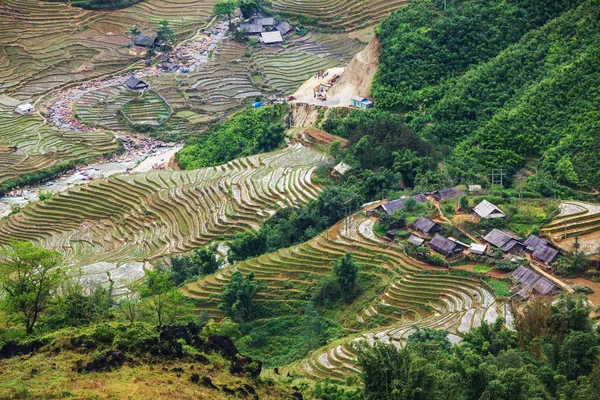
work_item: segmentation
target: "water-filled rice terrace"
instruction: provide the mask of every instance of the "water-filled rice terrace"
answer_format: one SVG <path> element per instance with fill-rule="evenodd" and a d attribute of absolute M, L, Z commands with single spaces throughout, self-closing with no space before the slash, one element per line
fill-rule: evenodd
<path fill-rule="evenodd" d="M 311 288 L 331 274 L 331 262 L 347 252 L 351 252 L 365 273 L 381 276 L 389 285 L 379 298 L 354 316 L 361 325 L 377 315 L 385 317 L 388 326 L 373 330 L 366 329 L 365 333 L 347 338 L 331 346 L 319 350 L 306 360 L 286 368 L 293 376 L 322 379 L 345 380 L 347 375 L 357 371 L 355 343 L 363 341 L 372 344 L 377 341 L 403 346 L 415 325 L 449 330 L 451 340 L 456 341 L 471 328 L 479 326 L 483 321 L 492 322 L 503 313 L 504 307 L 496 303 L 492 290 L 479 278 L 463 274 L 454 274 L 445 269 L 434 268 L 410 258 L 397 246 L 384 246 L 373 232 L 374 220 L 356 214 L 350 221 L 342 221 L 327 232 L 306 243 L 235 264 L 216 273 L 186 285 L 183 290 L 185 294 L 198 300 L 197 311 L 206 311 L 213 317 L 223 317 L 222 311 L 218 310 L 219 296 L 234 270 L 246 274 L 253 271 L 257 280 L 267 284 L 268 288 L 258 295 L 257 302 L 304 303 Z"/>
<path fill-rule="evenodd" d="M 304 17 L 313 23 L 330 29 L 339 30 L 353 30 L 376 24 L 398 8 L 407 4 L 409 0 L 293 0 L 272 0 L 269 7 L 275 12 L 285 14 L 289 14 Z"/>
<path fill-rule="evenodd" d="M 155 171 L 113 177 L 93 182 L 56 195 L 50 199 L 24 208 L 21 212 L 0 222 L 0 244 L 7 244 L 10 239 L 29 240 L 59 251 L 71 265 L 86 265 L 98 262 L 123 262 L 150 260 L 172 253 L 185 251 L 202 245 L 215 238 L 242 230 L 257 229 L 263 221 L 273 213 L 274 208 L 305 203 L 318 195 L 320 188 L 311 181 L 311 174 L 319 165 L 330 162 L 324 155 L 297 144 L 290 149 L 239 159 L 220 166 L 192 171 Z"/>
<path fill-rule="evenodd" d="M 12 113 L 13 106 L 0 104 L 0 182 L 22 175 L 48 168 L 70 159 L 79 159 L 114 152 L 117 148 L 117 143 L 112 135 L 102 132 L 83 132 L 61 131 L 45 124 L 38 114 L 18 115 Z"/>
<path fill-rule="evenodd" d="M 146 91 L 143 95 L 138 98 L 134 99 L 123 105 L 122 110 L 123 114 L 130 123 L 138 125 L 148 125 L 157 126 L 163 123 L 168 119 L 172 112 L 170 107 L 163 99 L 160 95 L 153 91 Z"/>

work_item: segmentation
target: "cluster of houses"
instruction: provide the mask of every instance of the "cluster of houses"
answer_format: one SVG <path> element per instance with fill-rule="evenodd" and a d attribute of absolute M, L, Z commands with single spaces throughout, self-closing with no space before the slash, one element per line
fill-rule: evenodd
<path fill-rule="evenodd" d="M 482 238 L 482 243 L 474 242 L 468 245 L 452 237 L 445 237 L 439 233 L 442 229 L 441 224 L 421 215 L 410 227 L 414 232 L 408 239 L 408 243 L 415 246 L 423 246 L 427 238 L 431 238 L 427 244 L 429 248 L 447 258 L 451 258 L 466 253 L 476 255 L 485 255 L 492 256 L 499 251 L 508 255 L 514 255 L 524 252 L 529 253 L 532 259 L 547 266 L 551 265 L 561 256 L 561 252 L 551 243 L 535 235 L 531 235 L 524 241 L 514 233 L 498 229 L 494 229 Z M 506 218 L 506 214 L 499 208 L 487 200 L 483 200 L 474 207 L 473 211 L 482 219 Z M 409 197 L 404 197 L 379 205 L 374 211 L 390 215 L 404 208 Z M 437 201 L 460 198 L 465 192 L 454 187 L 430 193 Z M 411 197 L 418 203 L 424 203 L 428 201 L 424 192 Z M 395 240 L 396 230 L 391 230 L 385 235 L 390 242 Z"/>
<path fill-rule="evenodd" d="M 281 21 L 277 22 L 274 17 L 268 17 L 256 16 L 249 21 L 241 24 L 238 26 L 238 31 L 247 36 L 260 36 L 262 42 L 266 45 L 283 43 L 285 36 L 293 32 L 295 28 L 285 21 Z"/>

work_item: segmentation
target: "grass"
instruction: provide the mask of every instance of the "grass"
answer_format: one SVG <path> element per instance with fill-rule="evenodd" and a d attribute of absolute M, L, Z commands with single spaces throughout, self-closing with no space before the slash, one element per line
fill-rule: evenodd
<path fill-rule="evenodd" d="M 477 266 L 473 266 L 473 270 L 476 272 L 484 274 L 486 274 L 492 271 L 493 268 L 488 266 L 480 265 L 475 265 Z"/>
<path fill-rule="evenodd" d="M 486 279 L 486 281 L 494 290 L 496 296 L 501 297 L 509 297 L 511 294 L 510 287 L 510 283 L 504 280 L 495 279 L 489 278 L 490 279 Z"/>

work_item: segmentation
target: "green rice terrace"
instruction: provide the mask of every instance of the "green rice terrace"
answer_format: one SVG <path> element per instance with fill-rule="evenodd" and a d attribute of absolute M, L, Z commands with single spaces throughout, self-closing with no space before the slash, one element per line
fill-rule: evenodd
<path fill-rule="evenodd" d="M 122 111 L 123 115 L 129 123 L 136 125 L 146 125 L 157 126 L 161 125 L 168 120 L 172 112 L 171 108 L 160 95 L 153 91 L 146 91 L 143 95 L 128 102 L 122 106 Z"/>
<path fill-rule="evenodd" d="M 83 266 L 104 261 L 118 265 L 134 261 L 151 261 L 170 253 L 186 251 L 220 237 L 241 230 L 257 229 L 262 221 L 270 216 L 275 208 L 304 203 L 317 196 L 321 188 L 311 181 L 311 174 L 319 165 L 330 162 L 326 156 L 297 144 L 292 148 L 258 156 L 239 159 L 221 166 L 199 170 L 178 172 L 170 171 L 157 171 L 120 176 L 91 183 L 59 194 L 46 201 L 36 203 L 0 222 L 0 244 L 7 244 L 10 239 L 29 240 L 59 251 L 70 264 Z"/>

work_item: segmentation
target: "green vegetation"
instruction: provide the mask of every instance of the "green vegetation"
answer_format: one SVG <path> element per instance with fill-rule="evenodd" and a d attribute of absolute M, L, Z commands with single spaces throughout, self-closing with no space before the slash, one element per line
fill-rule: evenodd
<path fill-rule="evenodd" d="M 377 32 L 382 44 L 379 69 L 374 82 L 373 91 L 377 107 L 402 112 L 410 126 L 422 137 L 436 143 L 436 150 L 447 156 L 448 166 L 444 171 L 455 181 L 486 184 L 488 168 L 503 168 L 512 175 L 531 158 L 539 159 L 538 174 L 527 178 L 525 189 L 546 196 L 568 197 L 576 195 L 569 187 L 591 188 L 599 185 L 596 156 L 599 142 L 595 125 L 599 108 L 597 65 L 600 35 L 598 28 L 599 3 L 595 0 L 570 2 L 558 0 L 543 4 L 535 1 L 512 3 L 477 0 L 462 2 L 448 1 L 446 12 L 440 9 L 442 3 L 428 0 L 418 0 L 397 11 L 378 28 Z"/>
<path fill-rule="evenodd" d="M 254 281 L 254 274 L 250 273 L 245 277 L 238 271 L 233 273 L 229 283 L 223 287 L 223 292 L 221 297 L 222 301 L 219 305 L 219 310 L 223 311 L 235 321 L 242 322 L 252 319 L 254 311 L 254 307 L 253 300 L 258 292 L 266 289 L 266 285 Z"/>
<path fill-rule="evenodd" d="M 274 106 L 264 107 L 257 109 L 247 108 L 234 115 L 223 124 L 219 124 L 201 137 L 191 138 L 177 155 L 177 159 L 182 169 L 196 169 L 221 164 L 233 159 L 276 149 L 282 144 L 285 134 L 283 119 L 286 112 L 285 106 Z"/>
<path fill-rule="evenodd" d="M 217 259 L 217 245 L 207 246 L 198 249 L 194 249 L 189 255 L 184 255 L 179 257 L 175 256 L 170 258 L 171 271 L 173 279 L 177 285 L 182 284 L 191 279 L 198 278 L 199 276 L 212 274 L 217 271 L 219 267 L 219 263 Z"/>
<path fill-rule="evenodd" d="M 491 278 L 486 278 L 486 282 L 494 289 L 494 292 L 497 297 L 510 297 L 511 294 L 510 289 L 510 282 L 507 280 L 503 280 Z"/>
<path fill-rule="evenodd" d="M 476 272 L 484 274 L 486 274 L 492 271 L 493 268 L 492 268 L 488 266 L 480 265 L 475 265 L 477 266 L 473 266 L 473 270 Z"/>
<path fill-rule="evenodd" d="M 146 0 L 69 0 L 49 0 L 52 1 L 57 1 L 68 2 L 75 7 L 79 7 L 90 10 L 115 10 L 125 8 Z"/>

